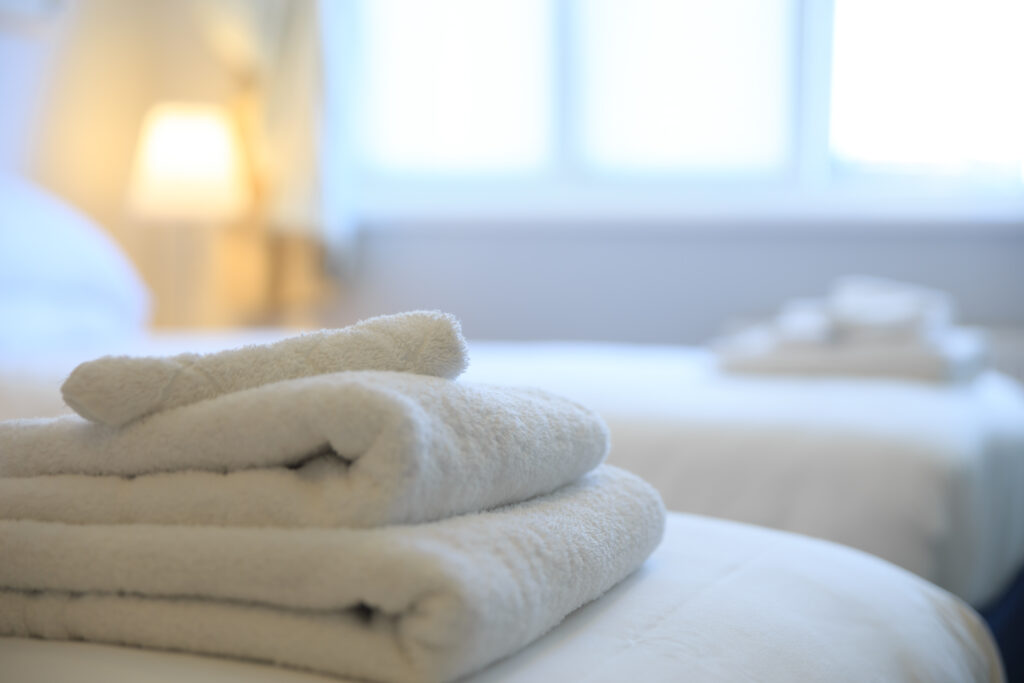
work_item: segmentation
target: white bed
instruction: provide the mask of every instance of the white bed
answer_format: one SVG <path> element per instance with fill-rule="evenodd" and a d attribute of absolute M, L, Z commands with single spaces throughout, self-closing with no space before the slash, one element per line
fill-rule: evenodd
<path fill-rule="evenodd" d="M 969 385 L 940 385 L 898 380 L 737 376 L 719 372 L 712 354 L 697 348 L 588 343 L 475 343 L 466 380 L 541 386 L 581 401 L 601 412 L 613 434 L 610 462 L 635 472 L 656 485 L 670 509 L 731 519 L 807 534 L 859 548 L 895 563 L 982 607 L 1003 592 L 1024 562 L 1024 395 L 1016 381 L 990 371 Z"/>
<path fill-rule="evenodd" d="M 863 553 L 805 537 L 696 516 L 670 514 L 664 543 L 638 572 L 598 600 L 571 614 L 560 626 L 525 649 L 470 678 L 474 683 L 556 681 L 620 682 L 625 680 L 789 683 L 793 681 L 977 683 L 1002 681 L 999 658 L 984 624 L 964 602 L 910 574 Z M 253 663 L 87 643 L 0 638 L 0 680 L 17 683 L 96 683 L 108 681 L 226 683 L 298 683 L 339 679 Z"/>

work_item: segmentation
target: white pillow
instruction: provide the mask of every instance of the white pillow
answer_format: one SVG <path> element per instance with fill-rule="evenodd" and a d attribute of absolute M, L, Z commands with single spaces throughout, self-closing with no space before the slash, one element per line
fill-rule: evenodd
<path fill-rule="evenodd" d="M 0 349 L 31 348 L 65 348 L 103 342 L 136 333 L 146 325 L 150 314 L 150 295 L 135 268 L 113 240 L 89 218 L 55 196 L 21 178 L 0 173 Z"/>

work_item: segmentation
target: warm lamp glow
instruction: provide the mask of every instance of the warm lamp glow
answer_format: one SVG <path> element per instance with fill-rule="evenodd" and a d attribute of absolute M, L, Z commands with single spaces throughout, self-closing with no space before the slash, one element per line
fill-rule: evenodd
<path fill-rule="evenodd" d="M 249 206 L 252 191 L 243 167 L 243 156 L 237 131 L 223 108 L 214 105 L 183 103 L 164 103 L 152 107 L 145 117 L 133 168 L 129 196 L 129 206 L 132 212 L 141 218 L 160 221 L 223 221 L 237 217 Z"/>

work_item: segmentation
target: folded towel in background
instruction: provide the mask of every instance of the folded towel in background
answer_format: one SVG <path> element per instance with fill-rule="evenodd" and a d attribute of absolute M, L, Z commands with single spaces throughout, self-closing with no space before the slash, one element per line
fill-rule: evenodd
<path fill-rule="evenodd" d="M 349 370 L 390 370 L 453 378 L 461 374 L 467 364 L 466 344 L 458 322 L 453 316 L 439 312 L 419 311 L 368 319 L 349 327 L 307 334 L 266 345 L 256 345 L 209 354 L 182 354 L 170 357 L 107 356 L 78 365 L 61 388 L 66 404 L 86 419 L 111 426 L 120 426 L 147 414 L 282 380 Z"/>
<path fill-rule="evenodd" d="M 549 492 L 581 476 L 601 462 L 608 450 L 608 430 L 598 414 L 573 402 L 537 389 L 490 387 L 407 373 L 366 371 L 320 375 L 269 384 L 155 414 L 115 430 L 74 416 L 0 422 L 0 517 L 56 520 L 80 523 L 152 522 L 181 524 L 363 526 L 424 521 L 489 508 Z"/>
<path fill-rule="evenodd" d="M 884 278 L 865 276 L 846 276 L 835 281 L 827 301 L 828 313 L 838 336 L 848 341 L 901 341 L 926 339 L 949 329 L 953 321 L 953 303 L 948 295 L 940 291 Z"/>
<path fill-rule="evenodd" d="M 773 333 L 776 343 L 791 348 L 813 347 L 832 342 L 835 330 L 825 303 L 817 299 L 795 299 L 785 303 L 773 322 Z"/>
<path fill-rule="evenodd" d="M 0 634 L 52 638 L 73 638 L 242 657 L 367 679 L 405 683 L 452 680 L 516 651 L 560 622 L 568 613 L 605 592 L 638 567 L 660 542 L 665 514 L 657 492 L 635 476 L 604 465 L 582 479 L 547 496 L 497 510 L 418 525 L 367 529 L 242 529 L 137 525 L 83 527 L 30 521 L 0 522 L 0 545 L 5 551 L 0 567 Z"/>
<path fill-rule="evenodd" d="M 980 331 L 953 326 L 953 305 L 946 294 L 927 288 L 876 277 L 850 276 L 837 280 L 827 298 L 792 300 L 784 303 L 779 313 L 767 322 L 747 326 L 713 343 L 722 370 L 738 373 L 888 377 L 934 382 L 967 382 L 977 376 L 988 364 L 988 343 Z"/>
<path fill-rule="evenodd" d="M 976 330 L 961 329 L 953 330 L 938 338 L 921 342 L 890 343 L 884 342 L 796 348 L 775 346 L 771 333 L 756 329 L 732 339 L 730 345 L 717 348 L 720 367 L 728 372 L 758 374 L 779 374 L 825 376 L 833 375 L 883 378 L 887 377 L 939 383 L 968 383 L 987 367 L 988 357 L 984 336 Z"/>

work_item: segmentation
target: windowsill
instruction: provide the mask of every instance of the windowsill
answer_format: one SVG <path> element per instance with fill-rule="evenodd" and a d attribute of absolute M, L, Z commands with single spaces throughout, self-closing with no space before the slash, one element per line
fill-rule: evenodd
<path fill-rule="evenodd" d="M 431 186 L 361 189 L 355 212 L 361 225 L 373 230 L 422 229 L 423 225 L 468 231 L 496 227 L 533 226 L 545 228 L 664 231 L 741 229 L 745 230 L 902 231 L 1024 232 L 1024 192 L 944 191 L 937 187 L 882 191 L 869 187 L 850 187 L 842 190 L 796 192 L 743 187 L 677 190 L 667 186 L 653 187 L 555 189 L 522 185 L 499 188 L 482 183 L 469 183 L 456 186 L 435 184 Z"/>

